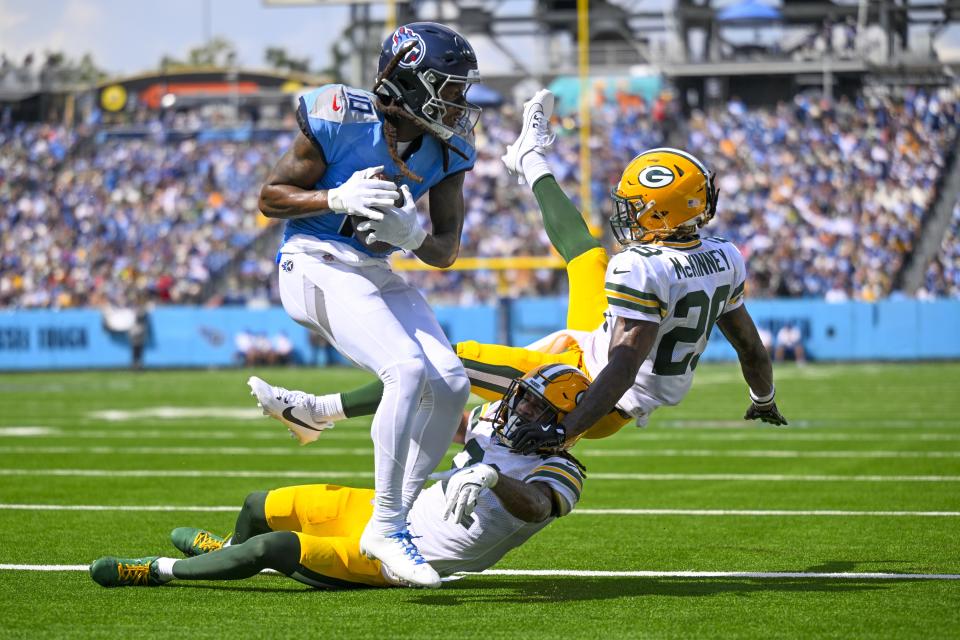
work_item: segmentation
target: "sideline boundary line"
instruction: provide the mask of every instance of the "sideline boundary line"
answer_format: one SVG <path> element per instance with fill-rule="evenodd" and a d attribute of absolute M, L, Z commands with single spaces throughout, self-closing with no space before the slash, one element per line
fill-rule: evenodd
<path fill-rule="evenodd" d="M 889 517 L 960 517 L 960 511 L 851 510 L 793 510 L 771 509 L 767 510 L 753 509 L 672 509 L 658 508 L 654 509 L 604 508 L 582 508 L 573 510 L 570 514 L 597 516 L 618 515 L 629 516 L 722 516 L 792 517 L 803 516 L 847 517 L 852 516 Z M 0 503 L 0 511 L 45 511 L 108 512 L 112 511 L 127 512 L 232 512 L 239 511 L 240 506 L 214 505 L 209 506 L 199 505 L 75 505 Z"/>
<path fill-rule="evenodd" d="M 373 478 L 373 471 L 287 470 L 205 470 L 201 469 L 185 470 L 157 469 L 124 470 L 112 469 L 46 469 L 0 468 L 0 476 L 31 476 L 113 478 L 125 477 L 158 478 L 288 478 L 313 480 L 318 482 L 333 479 L 350 479 Z M 589 475 L 591 482 L 599 480 L 652 481 L 735 481 L 758 482 L 922 482 L 927 483 L 960 482 L 960 475 L 850 475 L 828 474 L 805 475 L 801 474 L 739 474 L 735 473 L 697 474 L 671 473 L 611 473 L 593 473 Z"/>
<path fill-rule="evenodd" d="M 489 576 L 572 577 L 621 578 L 625 577 L 646 578 L 692 578 L 697 579 L 714 578 L 761 579 L 820 579 L 843 580 L 960 580 L 960 574 L 942 574 L 876 573 L 871 572 L 857 573 L 780 572 L 691 571 L 607 571 L 585 570 L 536 570 L 514 569 L 489 569 L 479 573 L 456 574 L 462 576 L 485 575 Z M 56 565 L 0 564 L 0 570 L 7 571 L 62 572 L 72 572 L 87 571 L 90 565 Z"/>

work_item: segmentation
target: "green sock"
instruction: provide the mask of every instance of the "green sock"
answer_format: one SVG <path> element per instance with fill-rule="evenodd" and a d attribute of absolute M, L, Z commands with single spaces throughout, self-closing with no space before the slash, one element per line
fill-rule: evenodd
<path fill-rule="evenodd" d="M 349 418 L 369 415 L 373 415 L 378 407 L 383 394 L 383 383 L 378 379 L 366 385 L 347 392 L 341 393 L 341 402 L 344 414 Z"/>
<path fill-rule="evenodd" d="M 279 531 L 256 536 L 241 544 L 229 546 L 217 551 L 194 557 L 176 561 L 172 569 L 175 578 L 189 580 L 234 580 L 248 578 L 267 568 L 274 569 L 286 575 L 292 574 L 299 567 L 300 549 L 299 539 L 294 533 L 287 531 Z"/>
<path fill-rule="evenodd" d="M 538 179 L 533 187 L 533 191 L 538 203 L 544 223 L 544 227 L 551 242 L 567 263 L 590 250 L 601 246 L 598 240 L 592 236 L 580 212 L 567 196 L 551 174 Z"/>

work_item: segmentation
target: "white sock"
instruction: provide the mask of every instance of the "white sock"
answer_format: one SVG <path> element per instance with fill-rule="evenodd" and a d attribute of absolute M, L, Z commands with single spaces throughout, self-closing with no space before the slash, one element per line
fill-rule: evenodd
<path fill-rule="evenodd" d="M 168 582 L 174 579 L 175 577 L 173 573 L 173 566 L 177 559 L 166 557 L 160 557 L 156 559 L 157 577 L 164 582 Z"/>
<path fill-rule="evenodd" d="M 221 549 L 226 548 L 232 545 L 232 536 L 231 536 L 225 540 L 221 548 Z"/>
<path fill-rule="evenodd" d="M 532 187 L 538 179 L 546 175 L 552 175 L 552 171 L 544 155 L 536 150 L 533 150 L 526 153 L 521 159 L 521 167 L 525 181 Z"/>
<path fill-rule="evenodd" d="M 329 420 L 333 422 L 346 419 L 342 405 L 341 394 L 337 393 L 318 396 L 314 396 L 314 400 L 311 412 L 313 419 L 319 421 Z"/>

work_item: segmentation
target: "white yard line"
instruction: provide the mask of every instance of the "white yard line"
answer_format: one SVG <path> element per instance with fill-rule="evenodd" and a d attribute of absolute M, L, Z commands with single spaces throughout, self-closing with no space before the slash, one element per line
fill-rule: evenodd
<path fill-rule="evenodd" d="M 688 571 L 601 571 L 579 570 L 534 570 L 488 569 L 480 575 L 521 576 L 570 577 L 639 577 L 662 578 L 726 578 L 749 579 L 838 579 L 861 580 L 960 580 L 960 574 L 909 574 L 887 573 L 830 573 L 808 572 L 748 572 Z"/>
<path fill-rule="evenodd" d="M 74 454 L 103 455 L 197 455 L 209 456 L 220 455 L 226 456 L 233 455 L 282 456 L 303 455 L 305 450 L 292 444 L 284 447 L 155 447 L 149 446 L 127 447 L 94 446 L 86 447 L 64 446 L 26 446 L 0 447 L 0 454 L 42 454 L 46 455 L 53 454 L 59 455 Z M 373 447 L 363 448 L 321 447 L 310 448 L 309 455 L 338 456 L 368 456 L 373 454 Z"/>
<path fill-rule="evenodd" d="M 585 508 L 572 510 L 571 514 L 586 515 L 617 515 L 640 516 L 676 515 L 681 516 L 749 516 L 772 517 L 830 516 L 916 517 L 960 517 L 960 511 L 874 511 L 852 510 L 783 510 L 713 509 L 594 509 Z"/>
<path fill-rule="evenodd" d="M 663 473 L 589 473 L 589 480 L 663 481 L 750 481 L 773 482 L 960 482 L 960 476 L 954 475 L 854 475 L 820 474 L 809 475 L 793 474 L 748 474 L 726 473 L 705 474 Z"/>
<path fill-rule="evenodd" d="M 809 572 L 762 572 L 718 571 L 607 571 L 585 570 L 561 570 L 489 569 L 478 574 L 463 574 L 471 575 L 533 577 L 577 577 L 600 578 L 684 578 L 703 579 L 707 578 L 744 579 L 819 579 L 842 580 L 960 580 L 960 574 L 911 574 L 889 573 L 831 573 Z M 69 565 L 0 564 L 0 570 L 11 571 L 72 572 L 88 571 L 89 564 Z"/>
<path fill-rule="evenodd" d="M 717 509 L 602 509 L 578 508 L 571 513 L 579 515 L 596 516 L 616 515 L 621 516 L 733 516 L 800 517 L 818 516 L 831 517 L 863 516 L 882 517 L 960 517 L 960 511 L 874 511 L 852 510 L 775 510 Z M 0 504 L 0 511 L 81 511 L 162 512 L 230 512 L 239 511 L 240 506 L 156 505 L 68 505 L 46 504 Z"/>
<path fill-rule="evenodd" d="M 674 429 L 667 430 L 639 430 L 621 431 L 617 433 L 617 438 L 644 441 L 700 441 L 723 442 L 758 441 L 792 442 L 796 441 L 805 442 L 904 442 L 927 441 L 960 441 L 960 433 L 875 433 L 871 432 L 843 433 L 820 431 L 763 431 L 759 430 L 730 432 L 688 433 Z"/>
<path fill-rule="evenodd" d="M 308 479 L 314 481 L 322 481 L 326 479 L 369 478 L 373 476 L 372 471 L 286 470 L 179 470 L 148 469 L 130 470 L 100 469 L 32 469 L 0 468 L 0 476 L 39 476 L 108 478 L 131 477 L 155 478 L 164 477 L 204 478 L 285 478 Z M 960 482 L 959 475 L 825 475 L 777 474 L 737 474 L 731 473 L 715 474 L 599 473 L 590 473 L 589 481 L 604 480 L 645 481 L 735 481 L 758 482 L 922 482 L 927 483 Z"/>
<path fill-rule="evenodd" d="M 146 512 L 239 512 L 241 506 L 199 506 L 157 505 L 65 505 L 43 504 L 0 504 L 0 510 L 25 511 L 97 511 Z"/>
<path fill-rule="evenodd" d="M 710 457 L 775 458 L 779 459 L 802 458 L 827 458 L 834 459 L 857 458 L 883 459 L 898 458 L 960 458 L 960 451 L 889 451 L 883 450 L 869 451 L 833 450 L 812 451 L 775 449 L 769 450 L 732 449 L 728 450 L 716 449 L 611 449 L 585 448 L 577 453 L 585 458 L 594 457 Z"/>
<path fill-rule="evenodd" d="M 188 406 L 157 406 L 141 408 L 134 410 L 124 410 L 112 409 L 90 412 L 85 415 L 93 419 L 114 422 L 150 419 L 173 420 L 194 419 L 255 420 L 264 418 L 262 411 L 254 407 L 248 408 L 241 408 L 225 406 L 204 407 Z"/>
<path fill-rule="evenodd" d="M 799 442 L 960 442 L 960 433 L 847 433 L 780 431 L 754 431 L 690 433 L 675 430 L 643 431 L 620 431 L 614 441 L 594 441 L 580 447 L 599 451 L 604 445 L 625 440 L 645 442 L 652 441 L 748 442 L 752 441 Z M 20 426 L 0 427 L 0 438 L 50 438 L 91 439 L 176 439 L 199 440 L 283 440 L 282 425 L 271 423 L 256 427 L 249 425 L 239 429 L 220 428 L 216 429 L 96 429 L 43 426 Z M 369 429 L 349 425 L 333 431 L 325 431 L 321 443 L 333 440 L 369 440 Z"/>
<path fill-rule="evenodd" d="M 927 419 L 919 418 L 867 420 L 852 416 L 837 416 L 831 419 L 815 419 L 809 420 L 791 419 L 790 426 L 782 430 L 794 431 L 815 428 L 824 428 L 848 430 L 853 429 L 858 431 L 862 428 L 867 430 L 886 429 L 911 429 L 932 428 L 957 429 L 959 421 L 947 419 Z M 741 419 L 683 420 L 658 420 L 654 417 L 650 428 L 657 429 L 661 428 L 681 430 L 723 430 L 768 429 L 748 422 Z"/>
<path fill-rule="evenodd" d="M 745 458 L 794 459 L 808 458 L 819 459 L 960 459 L 960 451 L 873 451 L 831 450 L 815 451 L 791 450 L 654 449 L 611 449 L 585 448 L 582 455 L 585 459 L 603 457 Z M 139 455 L 266 456 L 285 456 L 302 455 L 305 450 L 295 446 L 269 447 L 214 447 L 192 446 L 179 447 L 159 446 L 66 446 L 0 446 L 0 455 Z M 310 455 L 333 456 L 371 456 L 374 450 L 369 447 L 350 448 L 319 446 L 308 449 Z"/>
<path fill-rule="evenodd" d="M 123 470 L 97 469 L 7 469 L 0 469 L 0 476 L 41 476 L 64 477 L 115 478 L 123 477 L 160 478 L 178 477 L 185 478 L 286 478 L 305 479 L 320 482 L 330 479 L 350 479 L 373 478 L 373 471 L 360 472 L 319 470 L 312 471 L 268 470 Z"/>

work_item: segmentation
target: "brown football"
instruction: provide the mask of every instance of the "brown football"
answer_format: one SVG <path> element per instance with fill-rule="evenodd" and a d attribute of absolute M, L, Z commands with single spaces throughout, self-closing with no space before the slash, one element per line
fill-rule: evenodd
<path fill-rule="evenodd" d="M 363 245 L 372 251 L 378 253 L 383 253 L 395 248 L 388 243 L 378 241 L 368 245 L 366 242 L 366 238 L 372 231 L 359 231 L 357 226 L 368 219 L 361 216 L 350 216 L 351 225 L 353 225 L 354 235 Z M 383 173 L 379 173 L 374 176 L 375 178 L 396 182 L 396 180 Z M 396 202 L 396 207 L 403 204 L 402 195 L 398 194 Z"/>

